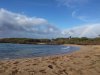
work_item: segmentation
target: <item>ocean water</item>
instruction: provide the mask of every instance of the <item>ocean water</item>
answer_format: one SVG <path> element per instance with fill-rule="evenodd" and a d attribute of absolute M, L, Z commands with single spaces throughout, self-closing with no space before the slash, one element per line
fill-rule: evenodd
<path fill-rule="evenodd" d="M 70 46 L 56 45 L 40 45 L 26 44 L 18 44 L 4 43 L 0 43 L 0 59 L 11 59 L 22 58 L 37 57 L 47 56 L 54 55 L 63 54 L 70 53 L 74 51 L 79 50 L 79 47 Z"/>

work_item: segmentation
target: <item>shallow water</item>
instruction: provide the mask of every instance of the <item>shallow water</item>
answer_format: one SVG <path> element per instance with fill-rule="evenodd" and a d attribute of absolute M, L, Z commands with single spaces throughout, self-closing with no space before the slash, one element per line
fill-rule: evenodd
<path fill-rule="evenodd" d="M 80 49 L 78 47 L 70 46 L 56 45 L 40 45 L 26 44 L 17 44 L 5 43 L 1 43 L 0 46 L 0 59 L 10 59 L 23 58 L 36 57 L 47 56 L 61 54 L 69 53 L 75 51 Z"/>

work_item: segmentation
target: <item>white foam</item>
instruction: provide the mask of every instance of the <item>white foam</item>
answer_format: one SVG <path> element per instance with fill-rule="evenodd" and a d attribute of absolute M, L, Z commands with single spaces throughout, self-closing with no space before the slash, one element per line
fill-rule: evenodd
<path fill-rule="evenodd" d="M 64 49 L 69 49 L 71 47 L 69 46 L 67 47 L 61 48 Z"/>
<path fill-rule="evenodd" d="M 4 58 L 5 60 L 9 60 L 11 58 Z"/>
<path fill-rule="evenodd" d="M 69 46 L 62 48 L 61 52 L 62 51 L 63 52 L 68 52 L 70 49 L 69 50 L 70 46 Z"/>

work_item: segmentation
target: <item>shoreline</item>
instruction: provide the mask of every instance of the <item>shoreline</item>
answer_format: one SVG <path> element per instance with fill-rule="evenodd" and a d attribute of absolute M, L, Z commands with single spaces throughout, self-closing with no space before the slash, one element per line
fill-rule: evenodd
<path fill-rule="evenodd" d="M 76 46 L 80 47 L 80 50 L 77 50 L 71 53 L 60 55 L 46 56 L 42 57 L 28 58 L 19 59 L 7 60 L 0 60 L 0 75 L 100 75 L 100 45 L 76 45 L 64 44 L 67 46 Z"/>

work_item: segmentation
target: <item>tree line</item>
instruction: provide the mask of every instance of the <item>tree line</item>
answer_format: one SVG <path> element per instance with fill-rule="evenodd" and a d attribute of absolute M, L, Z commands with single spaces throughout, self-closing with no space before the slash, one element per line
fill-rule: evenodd
<path fill-rule="evenodd" d="M 63 38 L 49 39 L 39 39 L 25 38 L 4 38 L 0 39 L 0 43 L 12 43 L 25 44 L 54 44 L 52 45 L 56 44 L 54 45 L 59 44 L 72 44 L 85 45 L 100 45 L 100 38 L 89 38 L 84 37 L 80 38 Z"/>

